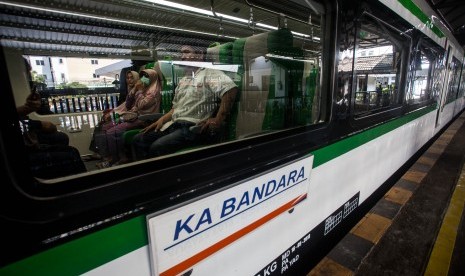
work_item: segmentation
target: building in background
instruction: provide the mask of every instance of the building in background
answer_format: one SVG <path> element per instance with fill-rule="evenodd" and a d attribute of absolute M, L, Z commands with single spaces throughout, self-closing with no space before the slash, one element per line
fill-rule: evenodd
<path fill-rule="evenodd" d="M 101 76 L 96 73 L 97 69 L 116 63 L 123 61 L 119 59 L 76 58 L 63 57 L 31 56 L 28 57 L 32 70 L 37 77 L 42 78 L 47 87 L 51 88 L 66 84 L 77 83 L 84 85 L 90 88 L 95 87 L 113 86 L 114 76 Z"/>

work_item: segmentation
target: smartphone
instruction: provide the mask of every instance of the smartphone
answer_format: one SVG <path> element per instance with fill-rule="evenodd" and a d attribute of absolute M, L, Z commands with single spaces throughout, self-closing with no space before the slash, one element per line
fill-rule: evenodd
<path fill-rule="evenodd" d="M 40 95 L 37 90 L 37 86 L 34 81 L 29 81 L 30 89 L 31 94 L 33 95 L 33 99 L 40 99 L 41 96 Z"/>

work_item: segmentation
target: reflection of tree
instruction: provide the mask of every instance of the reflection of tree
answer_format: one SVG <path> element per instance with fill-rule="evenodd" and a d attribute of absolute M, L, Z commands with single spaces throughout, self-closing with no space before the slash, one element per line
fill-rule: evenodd
<path fill-rule="evenodd" d="M 36 72 L 37 71 L 33 71 L 31 72 L 32 76 L 32 80 L 37 83 L 41 83 L 45 84 L 46 83 L 44 75 L 41 75 Z"/>
<path fill-rule="evenodd" d="M 70 83 L 62 83 L 56 86 L 58 87 L 55 88 L 59 89 L 72 88 L 87 88 L 87 86 L 78 82 L 74 82 Z"/>

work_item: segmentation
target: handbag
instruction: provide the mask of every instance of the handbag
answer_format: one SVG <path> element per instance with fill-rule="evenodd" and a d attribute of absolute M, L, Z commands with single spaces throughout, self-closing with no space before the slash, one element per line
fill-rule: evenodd
<path fill-rule="evenodd" d="M 134 112 L 124 112 L 120 114 L 120 118 L 125 122 L 131 122 L 135 121 L 138 117 L 138 113 Z"/>
<path fill-rule="evenodd" d="M 95 140 L 95 136 L 101 132 L 102 130 L 102 126 L 104 122 L 100 122 L 99 124 L 95 126 L 92 136 L 91 141 L 89 146 L 89 150 L 94 152 L 98 152 L 98 148 L 96 147 Z"/>

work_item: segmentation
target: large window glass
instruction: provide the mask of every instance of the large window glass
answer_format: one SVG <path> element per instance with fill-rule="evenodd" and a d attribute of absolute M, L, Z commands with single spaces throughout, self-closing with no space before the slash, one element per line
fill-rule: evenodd
<path fill-rule="evenodd" d="M 457 97 L 459 84 L 460 74 L 462 66 L 461 62 L 455 57 L 453 57 L 451 62 L 449 64 L 449 78 L 447 96 L 447 102 L 450 102 L 456 99 Z"/>
<path fill-rule="evenodd" d="M 360 19 L 360 24 L 357 29 L 356 38 L 356 50 L 354 54 L 354 83 L 355 97 L 354 114 L 361 115 L 375 111 L 388 109 L 399 104 L 399 89 L 401 68 L 402 60 L 407 53 L 405 45 L 406 41 L 409 42 L 409 38 L 398 31 L 393 27 L 366 12 Z"/>
<path fill-rule="evenodd" d="M 465 69 L 462 63 L 461 76 L 459 84 L 459 97 L 461 97 L 465 96 Z"/>
<path fill-rule="evenodd" d="M 389 110 L 400 105 L 402 101 L 401 86 L 403 82 L 401 71 L 408 56 L 408 52 L 411 41 L 410 36 L 399 30 L 405 23 L 394 14 L 392 18 L 387 14 L 382 18 L 375 16 L 373 10 L 384 8 L 376 6 L 371 6 L 364 4 L 360 11 L 354 7 L 354 13 L 359 13 L 356 21 L 344 21 L 351 16 L 342 15 L 340 42 L 338 73 L 337 113 L 339 117 L 346 117 L 349 111 L 357 118 L 384 111 Z M 375 12 L 382 17 L 386 12 Z"/>
<path fill-rule="evenodd" d="M 440 73 L 442 60 L 444 57 L 444 50 L 435 44 L 429 41 L 425 38 L 421 38 L 418 42 L 411 55 L 411 59 L 409 77 L 410 78 L 407 84 L 406 95 L 406 102 L 409 104 L 414 104 L 428 101 L 436 98 L 439 92 L 437 87 L 434 89 L 434 76 L 441 75 Z"/>
<path fill-rule="evenodd" d="M 29 109 L 20 114 L 23 134 L 33 139 L 26 144 L 27 151 L 35 154 L 28 161 L 34 176 L 44 179 L 117 169 L 135 162 L 187 154 L 210 147 L 271 134 L 327 121 L 327 97 L 321 89 L 325 61 L 324 23 L 326 19 L 324 3 L 319 1 L 308 1 L 302 6 L 290 2 L 287 14 L 281 10 L 271 7 L 264 8 L 238 1 L 127 1 L 121 2 L 82 1 L 63 5 L 56 9 L 54 3 L 43 1 L 30 5 L 20 5 L 3 2 L 0 20 L 3 25 L 1 44 L 5 52 L 9 72 L 25 72 L 11 79 L 17 107 L 27 105 Z M 42 140 L 42 134 L 37 134 L 37 121 L 48 121 L 60 132 L 61 145 L 53 148 L 61 155 L 55 159 L 46 151 L 51 140 Z M 32 102 L 38 100 L 41 106 L 31 109 Z M 38 147 L 42 155 L 35 155 Z M 34 148 L 27 148 L 31 143 L 35 144 Z M 13 22 L 29 22 L 20 25 Z"/>

